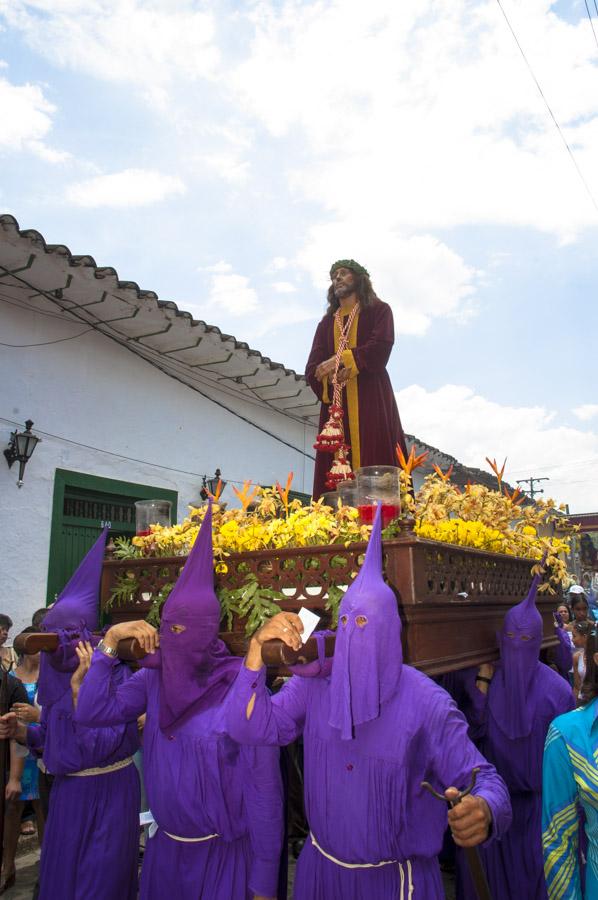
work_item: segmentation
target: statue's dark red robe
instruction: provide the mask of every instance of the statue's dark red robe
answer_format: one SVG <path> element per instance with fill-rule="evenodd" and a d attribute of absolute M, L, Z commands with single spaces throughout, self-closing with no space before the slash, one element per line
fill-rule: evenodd
<path fill-rule="evenodd" d="M 394 328 L 392 311 L 387 303 L 379 300 L 361 310 L 354 320 L 349 334 L 348 349 L 343 354 L 343 363 L 351 373 L 343 394 L 344 423 L 346 442 L 351 445 L 350 459 L 353 471 L 361 466 L 378 465 L 397 465 L 395 447 L 398 442 L 406 453 L 404 435 L 394 394 L 386 367 L 394 341 Z M 317 328 L 306 368 L 306 379 L 322 403 L 320 418 L 320 430 L 329 416 L 329 404 L 332 400 L 332 386 L 327 378 L 323 383 L 316 379 L 315 370 L 320 363 L 335 355 L 338 345 L 339 335 L 332 315 L 324 315 Z M 326 474 L 334 460 L 331 454 L 318 451 L 316 455 L 313 496 L 316 500 L 325 490 Z"/>

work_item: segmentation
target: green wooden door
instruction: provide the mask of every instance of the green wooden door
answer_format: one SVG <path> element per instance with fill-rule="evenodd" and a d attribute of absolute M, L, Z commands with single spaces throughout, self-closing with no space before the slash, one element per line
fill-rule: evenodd
<path fill-rule="evenodd" d="M 111 537 L 130 537 L 135 534 L 135 501 L 145 499 L 166 499 L 172 502 L 172 522 L 176 521 L 178 492 L 152 486 L 125 482 L 57 469 L 55 476 L 46 603 L 52 602 L 67 582 L 81 560 L 108 523 Z"/>

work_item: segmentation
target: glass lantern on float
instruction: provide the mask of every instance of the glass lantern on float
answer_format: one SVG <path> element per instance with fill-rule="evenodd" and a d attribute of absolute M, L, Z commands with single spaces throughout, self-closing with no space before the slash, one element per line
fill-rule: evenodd
<path fill-rule="evenodd" d="M 150 534 L 152 525 L 170 526 L 171 522 L 171 509 L 172 505 L 171 501 L 165 500 L 142 500 L 135 502 L 136 514 L 136 532 L 137 536 L 145 536 Z"/>
<path fill-rule="evenodd" d="M 339 483 L 337 487 L 337 492 L 340 497 L 343 506 L 356 507 L 358 506 L 358 494 L 357 481 L 354 479 L 350 479 Z"/>
<path fill-rule="evenodd" d="M 382 524 L 385 528 L 391 521 L 399 516 L 401 511 L 400 492 L 400 469 L 392 466 L 369 466 L 358 469 L 356 473 L 357 499 L 357 506 L 362 524 L 373 524 L 375 518 L 377 505 L 382 505 Z"/>

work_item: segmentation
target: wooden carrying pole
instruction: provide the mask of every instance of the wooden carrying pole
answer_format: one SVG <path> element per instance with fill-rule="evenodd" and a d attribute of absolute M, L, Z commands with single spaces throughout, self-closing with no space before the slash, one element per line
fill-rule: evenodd
<path fill-rule="evenodd" d="M 265 665 L 274 668 L 311 662 L 318 659 L 318 646 L 316 640 L 312 636 L 299 651 L 294 651 L 280 640 L 272 640 L 265 643 L 262 648 L 262 659 Z M 18 654 L 34 654 L 41 651 L 50 652 L 57 651 L 59 644 L 59 639 L 57 634 L 51 632 L 45 633 L 30 633 L 18 635 L 13 644 Z M 129 638 L 118 642 L 118 657 L 125 661 L 133 661 L 141 659 L 146 655 L 135 638 Z M 335 635 L 328 635 L 325 639 L 325 656 L 332 656 L 334 651 Z"/>
<path fill-rule="evenodd" d="M 31 632 L 18 635 L 14 641 L 14 647 L 17 653 L 29 655 L 37 653 L 41 651 L 46 652 L 55 652 L 59 646 L 59 638 L 57 634 L 52 632 L 44 633 L 37 633 Z M 125 640 L 120 641 L 118 647 L 118 657 L 125 661 L 134 661 L 141 658 L 146 655 L 135 639 L 130 638 Z"/>

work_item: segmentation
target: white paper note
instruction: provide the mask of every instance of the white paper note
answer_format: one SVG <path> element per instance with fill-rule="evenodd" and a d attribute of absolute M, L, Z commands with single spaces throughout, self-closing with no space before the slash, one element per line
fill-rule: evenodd
<path fill-rule="evenodd" d="M 301 620 L 304 627 L 301 638 L 304 645 L 311 635 L 320 621 L 320 617 L 311 611 L 304 607 L 302 607 L 299 612 L 298 615 Z"/>
<path fill-rule="evenodd" d="M 140 826 L 151 825 L 155 821 L 151 810 L 147 810 L 140 813 L 139 818 Z"/>

